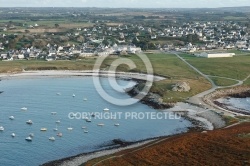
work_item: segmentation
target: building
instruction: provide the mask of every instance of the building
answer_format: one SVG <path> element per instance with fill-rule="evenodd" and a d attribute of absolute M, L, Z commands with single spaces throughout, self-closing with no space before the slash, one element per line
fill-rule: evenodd
<path fill-rule="evenodd" d="M 203 52 L 203 53 L 196 55 L 200 57 L 211 58 L 218 58 L 227 57 L 231 57 L 235 56 L 235 53 L 209 53 Z"/>

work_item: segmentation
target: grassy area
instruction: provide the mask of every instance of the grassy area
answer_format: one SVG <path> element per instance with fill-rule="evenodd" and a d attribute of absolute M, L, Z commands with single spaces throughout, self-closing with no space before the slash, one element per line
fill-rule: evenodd
<path fill-rule="evenodd" d="M 250 85 L 250 78 L 248 78 L 244 83 L 244 85 Z"/>
<path fill-rule="evenodd" d="M 204 78 L 194 71 L 188 66 L 174 55 L 168 54 L 149 54 L 147 55 L 153 66 L 154 74 L 170 77 L 172 79 L 169 79 L 154 83 L 152 88 L 152 92 L 159 93 L 163 97 L 164 101 L 169 102 L 183 101 L 185 99 L 210 88 L 212 86 Z M 83 58 L 85 59 L 74 61 L 53 61 L 49 62 L 36 60 L 26 61 L 27 60 L 18 61 L 12 61 L 6 62 L 0 61 L 0 73 L 4 73 L 19 72 L 23 70 L 23 69 L 28 70 L 91 70 L 95 62 L 96 58 Z M 135 55 L 127 56 L 126 57 L 133 61 L 137 67 L 131 70 L 126 65 L 122 65 L 117 68 L 121 71 L 142 72 L 146 72 L 145 65 L 139 57 Z M 183 81 L 187 82 L 191 87 L 191 92 L 174 92 L 171 90 L 173 85 L 179 82 L 183 82 Z M 114 60 L 118 60 L 118 57 L 108 57 L 104 62 L 101 67 L 104 69 L 108 69 Z M 125 58 L 124 56 L 120 58 Z"/>
<path fill-rule="evenodd" d="M 173 102 L 182 101 L 185 99 L 210 88 L 211 87 L 210 83 L 197 73 L 188 66 L 174 55 L 170 54 L 149 54 L 147 55 L 153 66 L 154 74 L 170 77 L 172 78 L 154 83 L 151 91 L 160 94 L 165 102 Z M 119 70 L 123 71 L 146 72 L 145 66 L 141 60 L 136 55 L 132 56 L 125 56 L 132 60 L 136 64 L 137 68 L 130 71 L 127 66 L 123 66 L 119 67 Z M 179 82 L 185 82 L 189 83 L 191 87 L 191 92 L 173 92 L 171 86 Z M 104 69 L 110 65 L 114 59 L 109 59 L 105 61 Z"/>
<path fill-rule="evenodd" d="M 200 58 L 187 54 L 182 54 L 181 56 L 183 57 L 190 63 L 194 66 L 199 69 L 204 73 L 213 76 L 218 76 L 230 78 L 243 80 L 245 78 L 250 74 L 250 56 L 246 55 L 238 56 L 236 56 L 232 58 Z"/>
<path fill-rule="evenodd" d="M 155 82 L 151 90 L 153 92 L 160 94 L 165 102 L 177 102 L 182 101 L 188 98 L 206 90 L 212 87 L 211 86 L 204 78 L 194 79 L 180 78 L 181 79 L 162 80 L 164 81 Z M 172 86 L 179 82 L 187 82 L 191 88 L 192 89 L 188 92 L 176 92 L 172 91 Z"/>
<path fill-rule="evenodd" d="M 217 86 L 228 86 L 237 84 L 238 82 L 234 80 L 227 79 L 215 77 L 210 77 L 214 82 Z"/>
<path fill-rule="evenodd" d="M 75 61 L 50 61 L 50 62 L 39 60 L 32 60 L 26 61 L 28 60 L 10 61 L 0 61 L 0 73 L 6 73 L 21 72 L 23 69 L 28 70 L 91 70 L 93 67 L 95 60 L 94 58 L 86 58 L 86 59 Z"/>
<path fill-rule="evenodd" d="M 167 76 L 174 78 L 180 78 L 197 79 L 201 76 L 180 60 L 174 55 L 170 54 L 148 54 L 147 56 L 152 64 L 153 68 L 155 74 Z M 128 58 L 130 59 L 136 64 L 137 68 L 135 69 L 133 69 L 133 71 L 142 72 L 146 72 L 146 69 L 144 64 L 141 59 L 137 56 L 135 55 L 131 55 L 133 56 L 127 56 L 123 58 Z M 118 69 L 129 71 L 129 68 L 126 66 L 122 66 Z M 111 64 L 113 60 L 112 59 L 108 59 L 105 63 L 106 65 L 110 65 Z"/>

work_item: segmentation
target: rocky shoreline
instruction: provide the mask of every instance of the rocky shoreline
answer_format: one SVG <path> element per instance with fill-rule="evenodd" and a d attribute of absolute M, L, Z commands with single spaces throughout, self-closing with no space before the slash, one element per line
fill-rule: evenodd
<path fill-rule="evenodd" d="M 226 98 L 230 97 L 237 98 L 245 98 L 250 97 L 250 86 L 239 86 L 241 87 L 237 87 L 229 89 L 220 89 L 216 91 L 205 96 L 204 95 L 203 101 L 207 104 L 215 107 L 216 108 L 229 110 L 229 111 L 237 113 L 246 115 L 250 115 L 250 113 L 242 110 L 240 110 L 229 108 L 224 104 L 217 101 L 216 100 L 220 98 Z"/>
<path fill-rule="evenodd" d="M 155 93 L 149 92 L 140 102 L 153 108 L 156 109 L 160 110 L 167 109 L 171 108 L 175 106 L 175 103 L 164 103 L 162 97 L 159 95 Z M 141 90 L 143 88 L 140 88 L 145 86 L 145 81 L 132 79 L 138 84 L 133 87 L 126 90 L 127 94 L 134 98 L 137 95 L 141 93 L 142 93 Z"/>
<path fill-rule="evenodd" d="M 58 166 L 71 165 L 69 166 L 80 165 L 75 163 L 74 164 L 74 160 L 77 160 L 77 158 L 85 158 L 83 163 L 80 163 L 81 165 L 92 159 L 111 154 L 118 152 L 122 150 L 134 148 L 144 145 L 148 144 L 148 143 L 162 139 L 168 138 L 179 135 L 183 134 L 183 132 L 175 134 L 172 135 L 162 136 L 151 138 L 141 140 L 132 142 L 128 142 L 120 139 L 116 139 L 112 140 L 114 146 L 106 145 L 106 149 L 105 147 L 104 149 L 86 153 L 79 154 L 74 156 L 68 157 L 61 159 L 47 162 L 43 164 L 40 165 L 43 166 Z M 198 121 L 187 117 L 184 118 L 191 121 L 191 122 L 194 126 L 192 127 L 188 127 L 188 131 L 186 132 L 199 132 L 204 131 L 204 128 L 197 124 L 202 124 Z"/>

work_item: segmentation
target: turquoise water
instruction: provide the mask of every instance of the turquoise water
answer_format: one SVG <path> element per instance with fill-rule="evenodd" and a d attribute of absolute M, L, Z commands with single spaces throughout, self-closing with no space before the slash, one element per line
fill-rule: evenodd
<path fill-rule="evenodd" d="M 93 84 L 92 78 L 88 77 L 73 77 L 71 78 L 48 78 L 18 79 L 4 80 L 0 82 L 0 91 L 4 91 L 0 96 L 0 126 L 4 126 L 5 130 L 0 133 L 0 165 L 18 166 L 37 165 L 44 163 L 48 161 L 67 157 L 81 153 L 88 152 L 100 149 L 103 144 L 108 144 L 111 140 L 120 138 L 129 141 L 135 141 L 148 138 L 172 134 L 185 131 L 192 124 L 184 120 L 163 119 L 157 120 L 141 119 L 143 120 L 125 119 L 114 120 L 110 119 L 105 120 L 97 119 L 93 119 L 91 123 L 88 123 L 83 120 L 70 120 L 68 117 L 69 112 L 102 112 L 105 107 L 109 108 L 111 112 L 156 112 L 156 110 L 140 103 L 125 107 L 113 105 L 102 99 L 97 93 Z M 119 98 L 128 98 L 128 94 L 118 92 L 112 89 L 108 83 L 108 79 L 102 78 L 102 83 L 106 91 L 110 94 Z M 30 133 L 34 133 L 34 137 L 32 143 L 24 140 Z M 58 131 L 52 131 L 56 126 L 57 119 L 62 122 L 57 126 Z M 82 125 L 88 128 L 89 133 L 83 133 Z M 30 119 L 33 121 L 33 125 L 29 126 L 25 122 Z M 119 80 L 119 84 L 125 85 L 129 82 L 123 80 Z M 56 137 L 56 141 L 52 142 L 47 139 L 52 136 Z M 48 129 L 45 133 L 39 130 L 44 126 Z M 63 137 L 60 138 L 56 136 L 57 132 L 63 133 Z M 20 111 L 21 107 L 27 107 L 28 111 Z M 9 120 L 9 116 L 13 116 L 16 118 L 13 121 Z M 71 132 L 67 130 L 68 126 L 74 128 Z M 98 123 L 105 123 L 103 127 L 97 126 Z M 15 138 L 10 137 L 13 132 L 17 135 Z M 51 115 L 51 112 L 57 112 L 57 115 Z M 120 123 L 119 127 L 114 126 L 115 123 Z M 86 97 L 88 101 L 82 101 Z M 57 95 L 58 91 L 61 95 Z M 76 97 L 72 97 L 74 93 Z"/>

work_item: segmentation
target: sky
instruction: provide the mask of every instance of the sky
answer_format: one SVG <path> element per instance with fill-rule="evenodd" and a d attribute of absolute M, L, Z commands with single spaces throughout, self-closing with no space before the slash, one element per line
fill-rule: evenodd
<path fill-rule="evenodd" d="M 0 0 L 0 7 L 96 7 L 125 8 L 208 8 L 227 7 L 246 6 L 250 6 L 250 0 Z"/>

